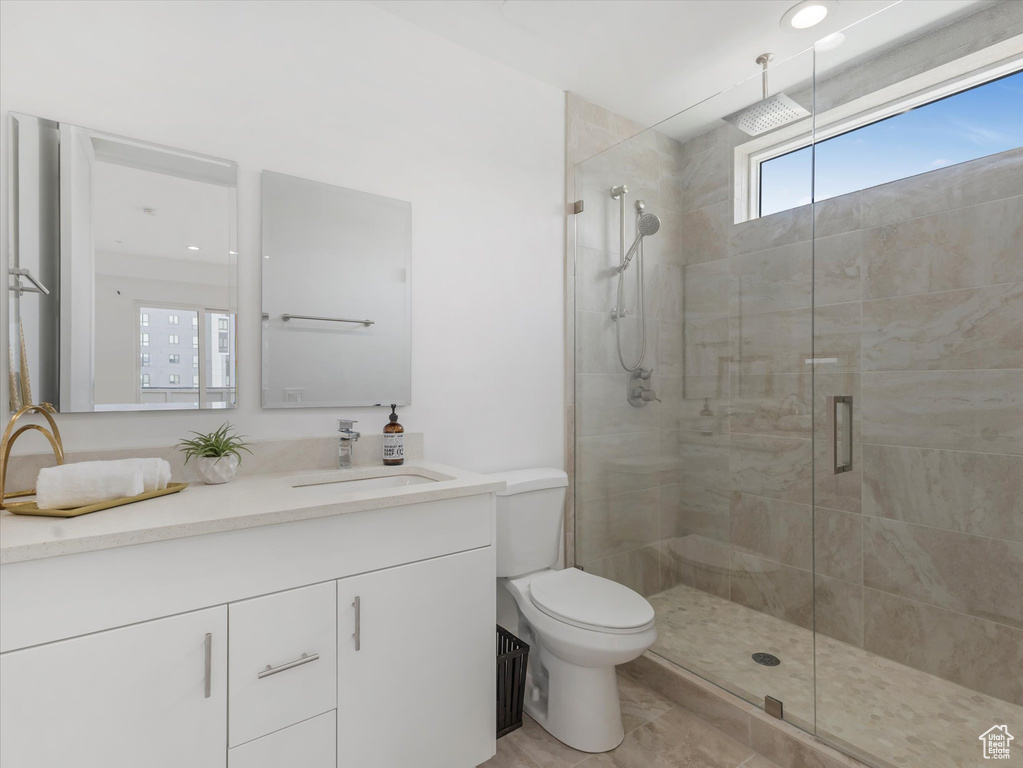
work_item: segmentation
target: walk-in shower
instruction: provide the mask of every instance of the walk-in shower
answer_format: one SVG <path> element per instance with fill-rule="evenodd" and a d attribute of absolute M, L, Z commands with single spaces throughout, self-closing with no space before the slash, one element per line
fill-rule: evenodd
<path fill-rule="evenodd" d="M 648 598 L 657 613 L 658 639 L 651 651 L 759 707 L 781 701 L 783 719 L 869 764 L 889 768 L 961 768 L 983 764 L 981 736 L 997 725 L 1023 738 L 1023 187 L 1023 3 L 979 3 L 907 35 L 921 3 L 896 5 L 844 30 L 845 44 L 770 63 L 772 87 L 806 114 L 757 131 L 729 121 L 765 98 L 761 73 L 751 66 L 750 79 L 574 166 L 575 198 L 585 202 L 574 221 L 574 562 L 584 570 L 627 584 Z M 589 136 L 621 120 L 588 104 Z"/>

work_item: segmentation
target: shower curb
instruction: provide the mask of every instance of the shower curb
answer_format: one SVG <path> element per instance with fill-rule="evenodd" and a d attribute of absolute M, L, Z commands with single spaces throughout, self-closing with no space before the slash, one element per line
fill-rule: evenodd
<path fill-rule="evenodd" d="M 867 764 L 841 752 L 792 724 L 772 717 L 757 707 L 648 651 L 643 656 L 618 668 L 621 672 L 713 725 L 783 768 L 871 768 Z"/>

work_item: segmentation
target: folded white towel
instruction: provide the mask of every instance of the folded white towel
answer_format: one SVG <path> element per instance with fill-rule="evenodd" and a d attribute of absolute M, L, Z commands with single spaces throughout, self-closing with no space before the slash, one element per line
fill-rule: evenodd
<path fill-rule="evenodd" d="M 84 506 L 108 500 L 139 495 L 144 492 L 143 468 L 138 464 L 125 464 L 114 462 L 95 461 L 75 463 L 41 469 L 38 476 L 36 490 L 36 503 L 40 509 L 63 509 Z"/>
<path fill-rule="evenodd" d="M 119 464 L 127 466 L 138 465 L 143 470 L 144 487 L 146 492 L 166 489 L 171 477 L 171 470 L 170 465 L 167 461 L 157 458 L 140 458 L 119 460 L 103 462 L 109 465 L 115 465 Z"/>

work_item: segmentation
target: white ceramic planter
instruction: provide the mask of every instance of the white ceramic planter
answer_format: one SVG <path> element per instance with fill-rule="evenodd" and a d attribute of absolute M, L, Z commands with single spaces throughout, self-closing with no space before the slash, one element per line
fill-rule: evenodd
<path fill-rule="evenodd" d="M 238 457 L 230 455 L 222 457 L 198 457 L 197 462 L 197 471 L 202 480 L 207 484 L 220 484 L 228 482 L 235 476 L 239 462 Z"/>

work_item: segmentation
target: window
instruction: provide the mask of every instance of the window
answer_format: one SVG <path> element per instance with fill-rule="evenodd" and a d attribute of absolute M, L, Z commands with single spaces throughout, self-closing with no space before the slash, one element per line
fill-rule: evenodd
<path fill-rule="evenodd" d="M 140 313 L 140 326 L 149 326 L 150 322 L 149 315 L 148 313 Z"/>
<path fill-rule="evenodd" d="M 843 121 L 828 113 L 817 115 L 816 144 L 812 146 L 806 126 L 792 128 L 787 139 L 785 127 L 736 149 L 739 173 L 748 173 L 749 219 L 840 196 L 1023 146 L 1023 74 L 1018 61 L 954 80 L 952 86 L 936 83 L 909 95 L 884 91 L 867 98 L 888 100 Z M 833 111 L 851 113 L 853 104 Z"/>
<path fill-rule="evenodd" d="M 136 392 L 137 402 L 228 404 L 236 402 L 235 371 L 230 367 L 234 353 L 236 317 L 232 312 L 200 306 L 195 307 L 146 305 L 139 304 L 136 310 L 139 320 L 138 340 L 140 361 L 139 386 Z M 180 328 L 187 328 L 191 323 L 191 354 L 184 353 L 187 337 L 180 334 Z M 140 327 L 142 316 L 148 317 L 150 327 Z M 151 328 L 162 329 L 151 340 Z M 143 369 L 147 378 L 141 378 Z M 162 328 L 168 331 L 165 338 Z M 155 354 L 149 352 L 155 346 Z M 219 330 L 226 325 L 226 331 Z"/>
<path fill-rule="evenodd" d="M 229 326 L 227 318 L 219 318 L 218 323 L 218 327 L 220 331 L 227 331 Z"/>
<path fill-rule="evenodd" d="M 150 374 L 146 373 L 141 373 L 141 386 L 145 388 L 150 386 Z"/>

